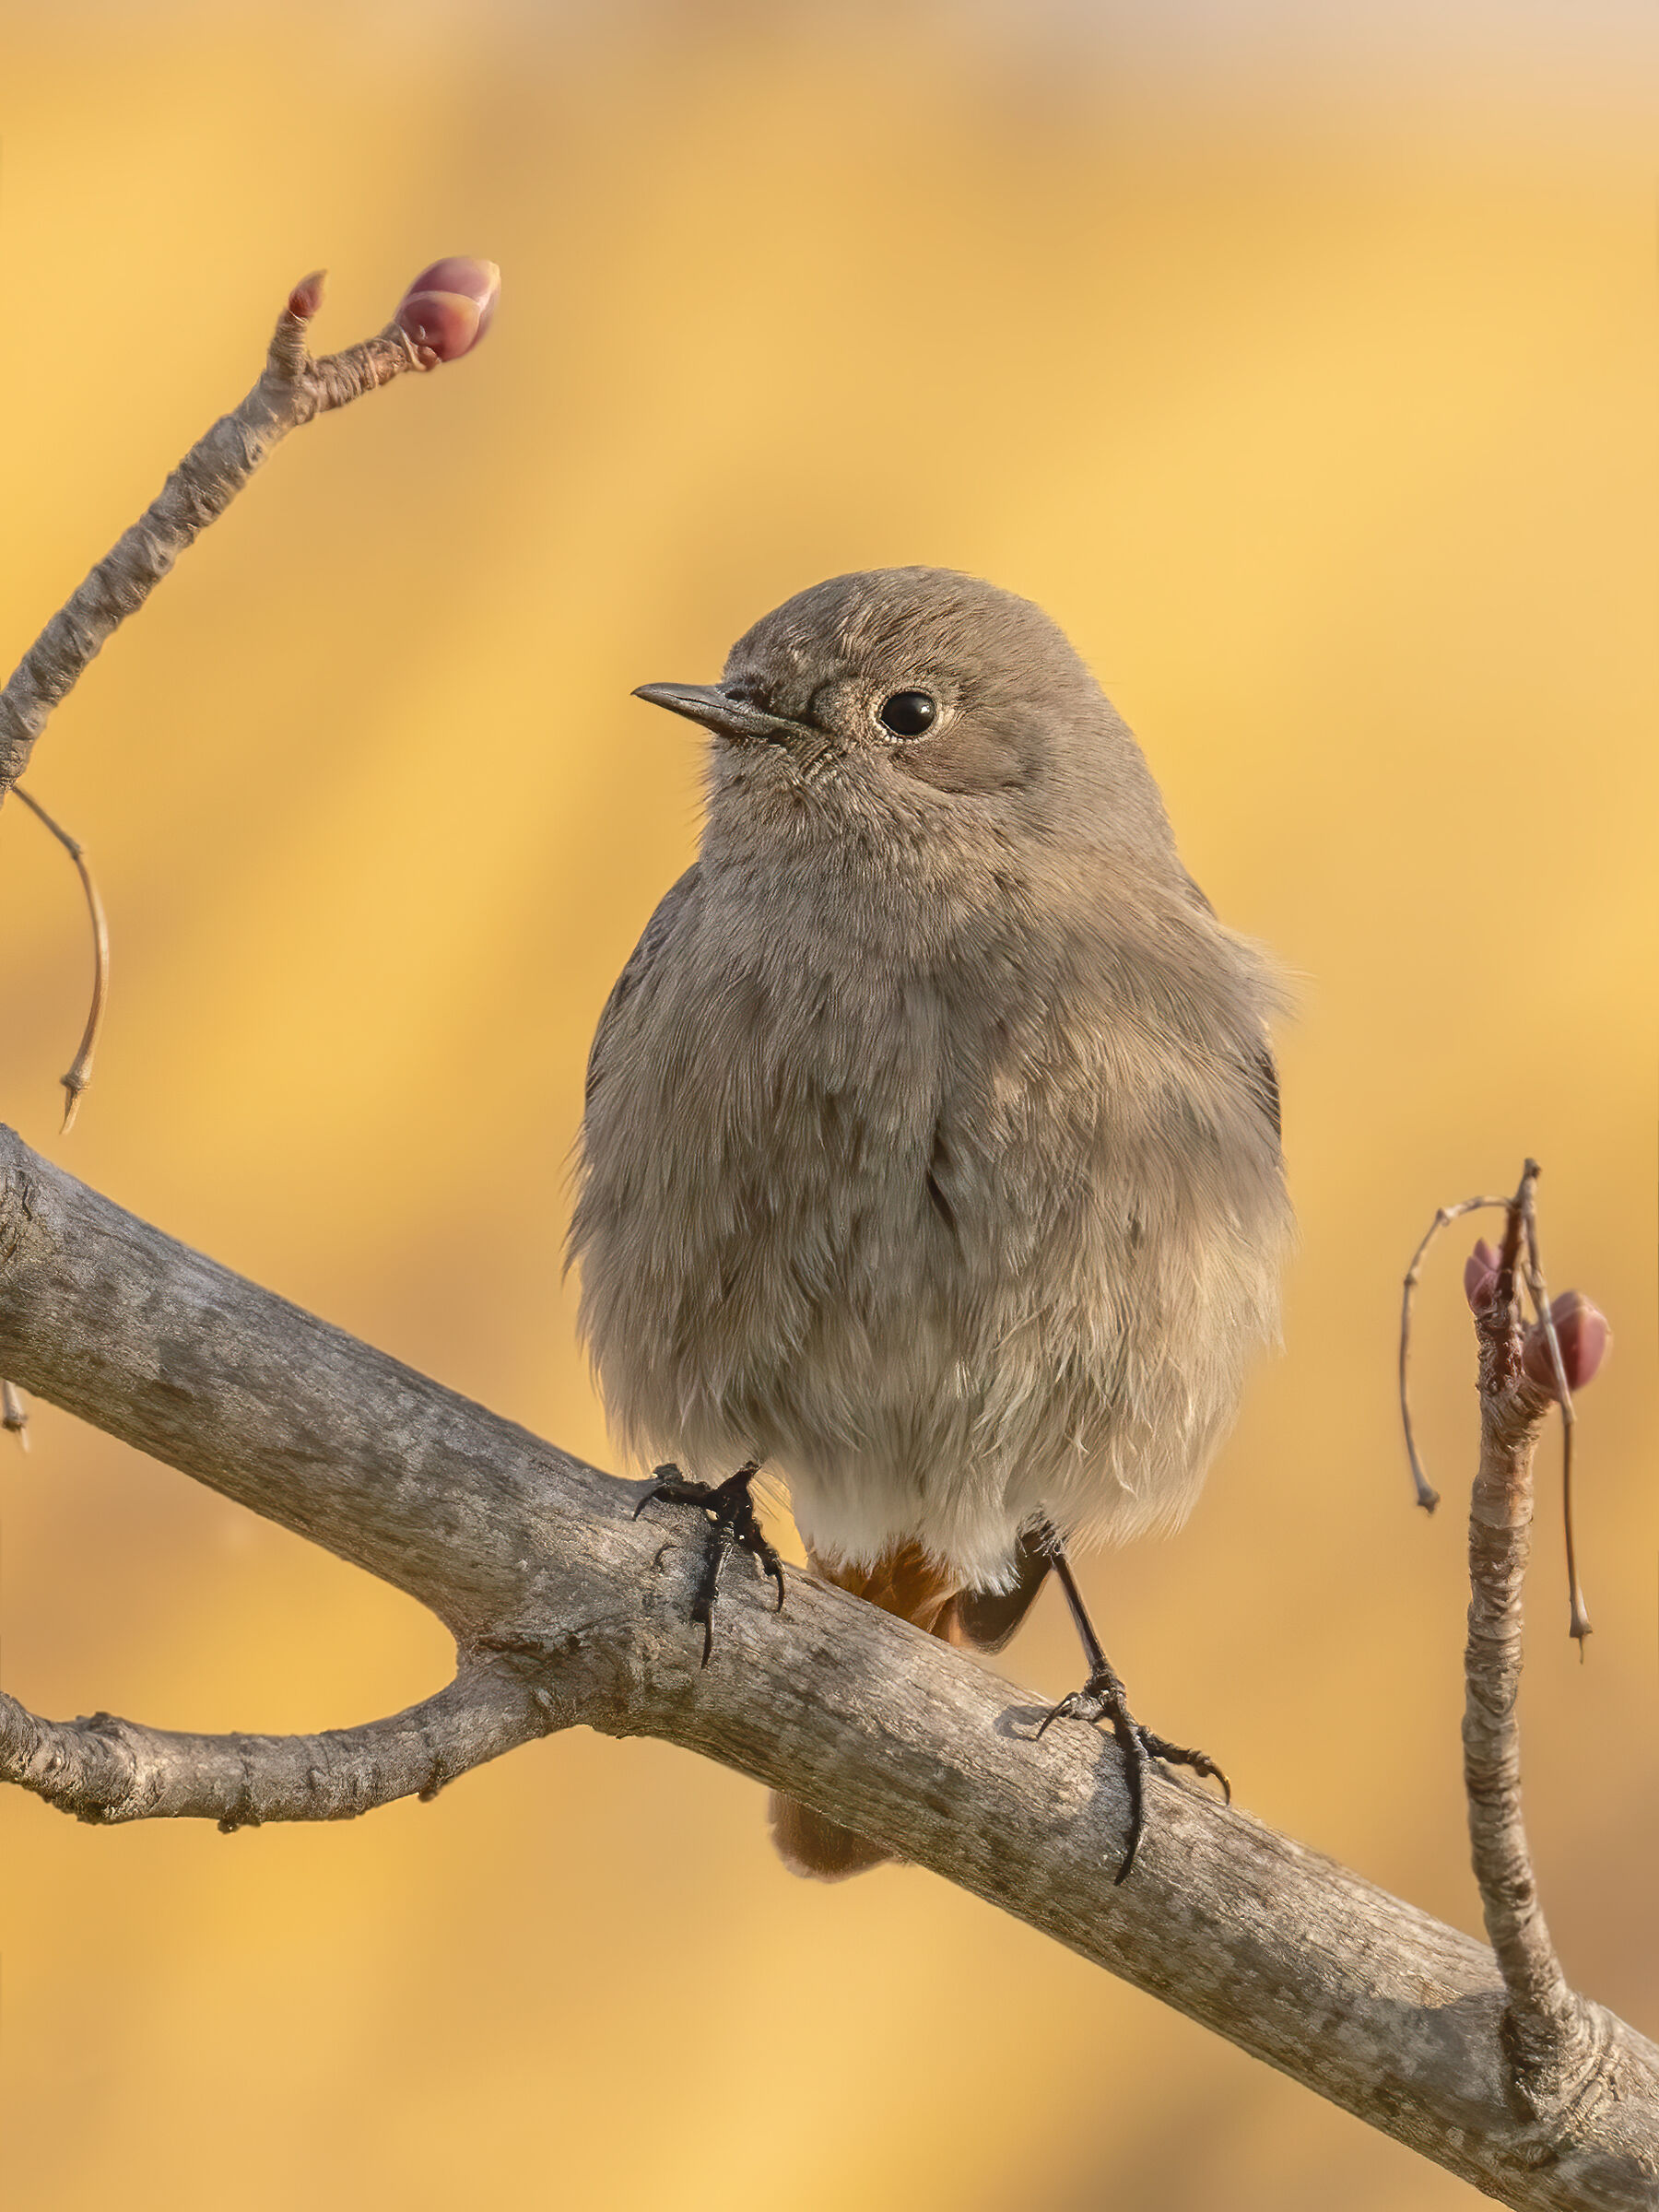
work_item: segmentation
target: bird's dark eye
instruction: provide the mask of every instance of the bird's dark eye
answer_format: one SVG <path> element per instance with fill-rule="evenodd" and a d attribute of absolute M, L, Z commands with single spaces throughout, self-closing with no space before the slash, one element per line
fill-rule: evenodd
<path fill-rule="evenodd" d="M 918 738 L 930 728 L 937 718 L 936 702 L 926 693 L 917 690 L 904 690 L 889 696 L 879 709 L 878 718 L 883 726 L 893 735 L 904 738 Z"/>

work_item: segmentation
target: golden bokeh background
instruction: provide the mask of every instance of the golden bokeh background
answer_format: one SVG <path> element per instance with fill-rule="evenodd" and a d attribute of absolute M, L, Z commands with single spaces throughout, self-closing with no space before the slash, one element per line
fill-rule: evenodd
<path fill-rule="evenodd" d="M 1398 1278 L 1432 1207 L 1542 1162 L 1546 1263 L 1612 1314 L 1618 1349 L 1583 1412 L 1583 1556 L 1597 1634 L 1582 1669 L 1567 1643 L 1553 1467 L 1544 1482 L 1524 1712 L 1530 1818 L 1547 1906 L 1570 1974 L 1650 2032 L 1659 2026 L 1659 1577 L 1653 1248 L 1659 539 L 1654 144 L 1659 36 L 1636 6 L 1298 9 L 912 6 L 0 6 L 0 233 L 11 320 L 0 363 L 0 595 L 13 659 L 208 421 L 248 386 L 289 282 L 330 265 L 321 345 L 377 328 L 416 268 L 460 250 L 500 261 L 505 300 L 481 354 L 299 435 L 92 668 L 42 741 L 30 784 L 93 852 L 115 927 L 114 1000 L 97 1081 L 68 1140 L 54 1126 L 86 985 L 85 923 L 63 860 L 15 806 L 0 819 L 0 1112 L 53 1159 L 174 1234 L 601 1464 L 611 1464 L 558 1265 L 586 1041 L 610 980 L 696 837 L 688 732 L 627 696 L 642 679 L 713 677 L 731 637 L 794 588 L 848 567 L 922 560 L 982 571 L 1051 608 L 1144 739 L 1194 870 L 1229 920 L 1271 942 L 1300 980 L 1282 1050 L 1288 1155 L 1302 1229 L 1285 1336 L 1188 1530 L 1088 1564 L 1108 1644 L 1154 1724 L 1224 1756 L 1246 1806 L 1462 1927 L 1479 1924 L 1465 1859 L 1457 1735 L 1473 1359 L 1450 1249 L 1423 1295 L 1419 1415 L 1449 1511 L 1412 1512 L 1392 1397 Z M 1433 2208 L 1470 2192 L 1182 2020 L 925 1874 L 891 1870 L 827 1891 L 780 1872 L 750 1783 L 667 1747 L 573 1734 L 351 1827 L 88 1830 L 5 1793 L 0 2021 L 8 2201 L 22 2208 L 536 2205 L 580 2207 Z M 445 1639 L 413 1605 L 175 1475 L 40 1406 L 31 1454 L 3 1453 L 5 1685 L 53 1715 L 109 1708 L 164 1726 L 301 1730 L 394 1711 L 445 1679 Z M 1009 1671 L 1056 1696 L 1078 1672 L 1060 1609 L 1046 1598 Z"/>

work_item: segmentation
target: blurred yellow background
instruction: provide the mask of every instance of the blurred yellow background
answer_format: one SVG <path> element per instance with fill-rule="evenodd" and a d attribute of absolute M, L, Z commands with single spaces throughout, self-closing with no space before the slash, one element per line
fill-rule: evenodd
<path fill-rule="evenodd" d="M 8 665 L 209 420 L 247 388 L 290 281 L 330 265 L 320 346 L 376 329 L 418 266 L 457 251 L 503 265 L 503 309 L 481 354 L 299 435 L 94 666 L 45 736 L 30 784 L 92 851 L 115 928 L 114 1001 L 97 1079 L 70 1139 L 54 1131 L 86 988 L 85 926 L 70 870 L 16 806 L 0 818 L 0 1112 L 49 1155 L 149 1220 L 603 1465 L 609 1461 L 559 1262 L 586 1041 L 610 980 L 696 838 L 695 741 L 627 696 L 643 679 L 712 680 L 731 638 L 790 591 L 847 567 L 924 560 L 977 571 L 1042 602 L 1071 632 L 1147 747 L 1191 866 L 1229 921 L 1269 941 L 1300 979 L 1282 1052 L 1288 1157 L 1302 1230 L 1286 1336 L 1186 1533 L 1088 1563 L 1107 1643 L 1149 1721 L 1226 1759 L 1245 1806 L 1463 1927 L 1479 1925 L 1465 1859 L 1457 1735 L 1473 1356 L 1450 1249 L 1424 1291 L 1418 1411 L 1447 1511 L 1413 1512 L 1392 1397 L 1399 1276 L 1434 1206 L 1543 1164 L 1545 1262 L 1613 1316 L 1617 1356 L 1583 1408 L 1583 1560 L 1596 1632 L 1582 1670 L 1568 1645 L 1553 1459 L 1543 1487 L 1524 1715 L 1530 1818 L 1547 1907 L 1570 1974 L 1649 2031 L 1659 2029 L 1653 1119 L 1659 694 L 1654 140 L 1659 33 L 1637 7 L 1391 9 L 1080 8 L 411 6 L 12 5 L 0 6 L 0 235 L 11 320 L 0 359 L 1 583 Z M 1177 2018 L 924 1874 L 888 1870 L 831 1892 L 781 1873 L 751 1784 L 665 1747 L 571 1735 L 511 1757 L 423 1806 L 319 1830 L 79 1829 L 16 1792 L 0 1796 L 7 2201 L 33 2207 L 538 2205 L 705 2207 L 1439 2207 L 1471 2193 Z M 5 1685 L 53 1715 L 108 1708 L 164 1726 L 310 1729 L 395 1710 L 445 1679 L 445 1639 L 414 1606 L 178 1477 L 39 1406 L 30 1456 L 3 1453 Z M 1047 1597 L 1008 1668 L 1054 1696 L 1078 1677 L 1069 1630 Z"/>

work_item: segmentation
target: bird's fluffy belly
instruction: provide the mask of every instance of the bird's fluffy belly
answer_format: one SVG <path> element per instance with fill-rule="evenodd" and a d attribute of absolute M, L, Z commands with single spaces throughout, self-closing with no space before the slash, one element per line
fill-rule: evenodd
<path fill-rule="evenodd" d="M 714 1481 L 756 1456 L 785 1477 L 801 1533 L 823 1558 L 868 1562 L 912 1538 L 976 1587 L 1006 1579 L 1019 1527 L 1044 1512 L 1069 1535 L 1119 1535 L 1184 1513 L 1237 1400 L 1244 1352 L 1274 1325 L 1272 1282 L 1239 1226 L 1232 1193 L 1217 1213 L 1171 1169 L 1184 1147 L 1160 1144 L 1157 1100 L 1109 1112 L 1101 1068 L 1056 1065 L 992 1080 L 978 1040 L 959 1059 L 942 1008 L 910 995 L 877 1017 L 826 1067 L 799 1033 L 774 1050 L 775 1026 L 748 1019 L 694 1052 L 632 1055 L 605 1079 L 642 1086 L 636 1112 L 612 1121 L 651 1131 L 648 1159 L 588 1153 L 583 1317 L 610 1411 L 630 1446 Z"/>

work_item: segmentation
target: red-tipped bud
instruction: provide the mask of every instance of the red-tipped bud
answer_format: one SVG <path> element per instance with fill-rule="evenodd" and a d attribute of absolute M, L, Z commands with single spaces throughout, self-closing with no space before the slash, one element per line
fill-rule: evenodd
<path fill-rule="evenodd" d="M 471 350 L 486 334 L 494 316 L 500 288 L 500 269 L 491 262 L 456 255 L 443 259 L 423 271 L 410 285 L 396 311 L 395 322 L 416 347 L 429 350 L 440 363 L 457 359 Z"/>
<path fill-rule="evenodd" d="M 299 320 L 308 322 L 314 317 L 320 307 L 324 294 L 326 271 L 318 269 L 301 279 L 291 291 L 288 302 L 288 312 Z"/>
<path fill-rule="evenodd" d="M 1477 1244 L 1465 1267 L 1464 1283 L 1466 1299 L 1472 1312 L 1480 1314 L 1489 1311 L 1496 1290 L 1500 1256 L 1496 1248 L 1483 1238 Z"/>
<path fill-rule="evenodd" d="M 1569 1290 L 1550 1300 L 1550 1316 L 1555 1325 L 1569 1389 L 1576 1394 L 1593 1381 L 1601 1368 L 1612 1341 L 1609 1324 L 1599 1310 L 1578 1291 Z M 1523 1347 L 1523 1367 L 1528 1377 L 1554 1394 L 1557 1389 L 1556 1371 L 1547 1334 L 1542 1322 L 1535 1322 L 1527 1332 Z"/>

